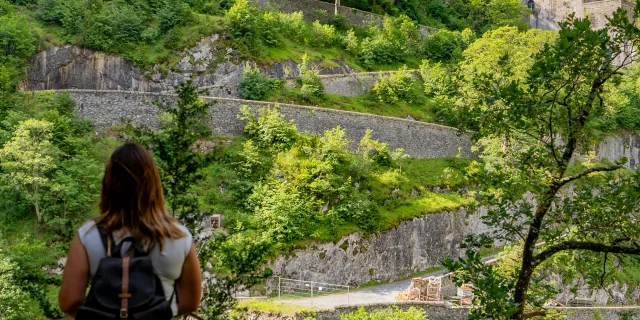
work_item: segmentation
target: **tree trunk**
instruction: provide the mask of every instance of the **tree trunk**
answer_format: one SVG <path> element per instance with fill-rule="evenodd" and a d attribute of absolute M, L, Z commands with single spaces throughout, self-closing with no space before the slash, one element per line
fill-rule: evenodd
<path fill-rule="evenodd" d="M 34 204 L 36 212 L 37 218 L 37 222 L 40 223 L 42 222 L 42 218 L 39 206 L 38 199 L 34 200 Z"/>
<path fill-rule="evenodd" d="M 523 319 L 525 312 L 527 293 L 533 272 L 537 266 L 534 255 L 534 250 L 539 238 L 540 229 L 544 218 L 551 206 L 554 198 L 560 187 L 554 184 L 549 186 L 549 190 L 545 193 L 536 210 L 534 218 L 529 229 L 527 237 L 523 246 L 523 252 L 521 269 L 517 279 L 514 295 L 514 302 L 519 303 L 518 311 L 512 317 L 512 319 Z"/>

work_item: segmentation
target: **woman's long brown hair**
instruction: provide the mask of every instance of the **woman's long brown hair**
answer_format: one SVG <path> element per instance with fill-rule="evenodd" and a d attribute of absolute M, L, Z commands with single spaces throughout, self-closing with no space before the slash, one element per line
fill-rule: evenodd
<path fill-rule="evenodd" d="M 167 213 L 161 182 L 157 167 L 149 151 L 137 143 L 126 143 L 115 150 L 106 165 L 105 173 L 102 184 L 100 207 L 102 215 L 96 219 L 96 224 L 102 224 L 109 233 L 125 228 L 143 247 L 148 248 L 158 245 L 161 251 L 166 238 L 178 239 L 187 235 L 179 228 L 176 220 Z"/>

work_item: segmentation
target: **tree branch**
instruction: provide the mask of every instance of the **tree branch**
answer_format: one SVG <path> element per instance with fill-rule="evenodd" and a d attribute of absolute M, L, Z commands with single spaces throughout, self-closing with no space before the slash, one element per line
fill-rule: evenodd
<path fill-rule="evenodd" d="M 577 174 L 570 176 L 564 178 L 558 181 L 558 186 L 562 186 L 568 183 L 579 179 L 592 173 L 597 172 L 608 172 L 617 170 L 622 168 L 624 166 L 620 165 L 611 165 L 613 166 L 603 167 L 597 167 L 591 168 Z"/>
<path fill-rule="evenodd" d="M 586 250 L 596 252 L 616 253 L 627 254 L 640 255 L 640 247 L 636 246 L 631 247 L 619 245 L 609 245 L 600 243 L 580 241 L 567 241 L 552 246 L 535 256 L 534 261 L 534 266 L 538 265 L 558 252 L 569 250 Z"/>

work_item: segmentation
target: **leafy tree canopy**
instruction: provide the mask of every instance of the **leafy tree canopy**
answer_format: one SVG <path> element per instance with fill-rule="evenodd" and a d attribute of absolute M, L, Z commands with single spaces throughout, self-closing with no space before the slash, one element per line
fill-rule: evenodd
<path fill-rule="evenodd" d="M 462 126 L 472 130 L 483 163 L 473 163 L 469 169 L 469 175 L 476 178 L 481 190 L 477 196 L 479 203 L 490 208 L 483 220 L 493 231 L 483 236 L 469 238 L 467 256 L 457 261 L 447 260 L 446 265 L 453 270 L 461 270 L 459 281 L 474 281 L 482 308 L 472 310 L 475 317 L 502 319 L 522 319 L 535 314 L 549 296 L 536 291 L 537 280 L 534 276 L 547 260 L 564 253 L 587 255 L 624 261 L 625 255 L 640 255 L 640 245 L 636 242 L 640 237 L 640 175 L 637 171 L 623 169 L 627 159 L 592 161 L 582 156 L 592 144 L 594 136 L 591 123 L 606 113 L 605 89 L 607 84 L 616 81 L 635 56 L 625 52 L 625 42 L 635 48 L 640 42 L 640 31 L 633 21 L 629 21 L 626 11 L 619 9 L 610 19 L 605 29 L 593 30 L 590 20 L 571 17 L 562 24 L 558 39 L 543 46 L 521 77 L 506 78 L 502 70 L 487 70 L 471 82 L 477 95 L 468 97 L 467 104 L 456 106 Z M 517 266 L 510 275 L 501 274 L 481 263 L 475 247 L 492 244 L 495 238 L 521 245 Z M 509 53 L 499 61 L 508 61 Z"/>

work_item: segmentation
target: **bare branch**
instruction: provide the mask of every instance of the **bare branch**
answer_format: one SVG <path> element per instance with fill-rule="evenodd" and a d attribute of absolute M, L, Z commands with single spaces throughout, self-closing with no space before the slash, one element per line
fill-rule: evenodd
<path fill-rule="evenodd" d="M 625 254 L 640 255 L 640 247 L 636 246 L 610 245 L 600 243 L 580 241 L 567 241 L 552 246 L 535 256 L 533 263 L 535 267 L 558 252 L 569 250 L 586 250 L 596 252 L 616 253 Z"/>
<path fill-rule="evenodd" d="M 568 183 L 579 179 L 592 173 L 599 172 L 608 172 L 617 170 L 623 168 L 623 166 L 621 165 L 611 165 L 613 166 L 603 167 L 597 167 L 591 168 L 577 174 L 563 178 L 557 182 L 559 186 L 562 186 Z"/>

